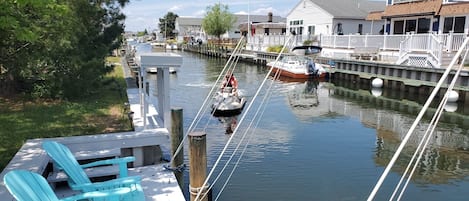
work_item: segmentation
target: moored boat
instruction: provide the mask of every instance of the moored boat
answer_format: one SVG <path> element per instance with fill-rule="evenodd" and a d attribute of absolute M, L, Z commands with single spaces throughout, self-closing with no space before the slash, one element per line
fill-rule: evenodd
<path fill-rule="evenodd" d="M 314 62 L 312 58 L 304 56 L 294 55 L 286 55 L 278 61 L 274 61 L 267 63 L 267 66 L 272 68 L 272 74 L 274 75 L 278 73 L 282 76 L 297 79 L 319 78 L 323 78 L 327 75 L 326 71 L 322 65 Z"/>

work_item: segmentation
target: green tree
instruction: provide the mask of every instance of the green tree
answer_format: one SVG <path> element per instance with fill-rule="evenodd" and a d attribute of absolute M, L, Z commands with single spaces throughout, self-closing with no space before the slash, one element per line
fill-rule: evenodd
<path fill-rule="evenodd" d="M 163 18 L 159 18 L 159 25 L 160 33 L 167 37 L 167 38 L 176 36 L 176 33 L 174 32 L 175 28 L 175 22 L 178 15 L 172 12 L 168 12 Z"/>
<path fill-rule="evenodd" d="M 236 17 L 227 10 L 229 10 L 227 5 L 223 5 L 223 4 L 218 3 L 213 6 L 211 6 L 207 7 L 207 11 L 206 15 L 203 19 L 202 24 L 202 26 L 205 32 L 210 35 L 216 36 L 219 40 L 220 42 L 221 35 L 225 33 L 231 29 L 236 21 Z"/>
<path fill-rule="evenodd" d="M 73 96 L 82 96 L 93 92 L 93 87 L 99 84 L 103 75 L 110 70 L 104 64 L 104 58 L 114 49 L 120 46 L 123 29 L 123 21 L 125 16 L 119 11 L 129 0 L 3 0 L 0 5 L 0 95 L 7 95 L 13 93 L 26 93 L 41 97 L 63 98 Z"/>

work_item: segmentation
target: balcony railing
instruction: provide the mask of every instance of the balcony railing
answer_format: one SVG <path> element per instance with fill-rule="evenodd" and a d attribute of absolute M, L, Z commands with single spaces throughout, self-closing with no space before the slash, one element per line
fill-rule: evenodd
<path fill-rule="evenodd" d="M 426 34 L 418 34 L 396 35 L 329 35 L 309 36 L 297 35 L 294 39 L 294 45 L 303 45 L 304 41 L 309 40 L 314 41 L 318 41 L 319 45 L 325 48 L 352 49 L 356 47 L 371 47 L 378 48 L 383 51 L 399 51 L 401 42 L 410 37 L 412 38 L 412 42 L 409 47 L 409 51 L 428 51 L 435 47 L 428 41 L 432 41 L 435 38 L 442 42 L 442 50 L 450 52 L 457 51 L 466 37 L 466 34 L 456 34 L 452 33 L 448 34 L 435 34 L 430 33 Z M 265 51 L 267 47 L 284 44 L 288 37 L 287 35 L 255 35 L 248 38 L 247 48 L 251 50 Z"/>

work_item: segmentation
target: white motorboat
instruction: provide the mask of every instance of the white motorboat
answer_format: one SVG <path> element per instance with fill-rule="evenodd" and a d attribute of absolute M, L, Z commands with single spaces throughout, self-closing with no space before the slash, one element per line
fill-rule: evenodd
<path fill-rule="evenodd" d="M 277 62 L 274 61 L 267 63 L 267 66 L 272 67 L 272 74 L 276 74 L 278 72 L 280 76 L 292 78 L 297 79 L 305 79 L 317 77 L 318 78 L 323 78 L 327 75 L 326 71 L 321 64 L 316 63 L 310 58 L 305 56 L 291 55 L 286 55 L 281 59 Z"/>
<path fill-rule="evenodd" d="M 281 77 L 286 77 L 296 79 L 321 78 L 326 77 L 327 73 L 323 66 L 321 64 L 315 63 L 313 57 L 321 52 L 322 48 L 317 46 L 298 46 L 292 49 L 293 55 L 285 55 L 277 62 L 274 61 L 267 63 L 267 66 L 272 68 L 272 73 L 274 76 L 278 72 Z"/>

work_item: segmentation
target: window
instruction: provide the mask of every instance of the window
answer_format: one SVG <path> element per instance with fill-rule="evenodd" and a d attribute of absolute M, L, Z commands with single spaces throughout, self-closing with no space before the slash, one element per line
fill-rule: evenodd
<path fill-rule="evenodd" d="M 396 34 L 403 34 L 404 32 L 404 28 L 403 30 L 404 25 L 404 21 L 402 20 L 398 21 L 395 21 L 394 24 L 393 33 Z"/>
<path fill-rule="evenodd" d="M 338 23 L 337 26 L 337 34 L 339 35 L 343 35 L 342 23 Z"/>
<path fill-rule="evenodd" d="M 446 17 L 444 20 L 443 34 L 444 33 L 448 33 L 452 31 L 455 33 L 464 33 L 465 25 L 465 21 L 466 17 L 464 16 L 460 17 Z"/>
<path fill-rule="evenodd" d="M 363 24 L 358 24 L 358 32 L 361 36 L 363 32 Z"/>
<path fill-rule="evenodd" d="M 308 26 L 308 34 L 311 35 L 315 35 L 315 26 Z"/>
<path fill-rule="evenodd" d="M 299 27 L 298 34 L 301 35 L 303 34 L 303 27 Z"/>
<path fill-rule="evenodd" d="M 405 25 L 405 31 L 406 33 L 411 32 L 415 32 L 416 30 L 416 20 L 406 20 Z"/>
<path fill-rule="evenodd" d="M 443 33 L 450 33 L 448 32 L 452 31 L 453 27 L 453 17 L 446 17 L 444 20 L 444 24 Z"/>
<path fill-rule="evenodd" d="M 428 33 L 430 30 L 430 21 L 432 21 L 428 18 L 419 18 L 418 21 L 417 33 Z"/>
<path fill-rule="evenodd" d="M 454 33 L 464 33 L 465 23 L 465 17 L 455 17 L 454 24 Z"/>

